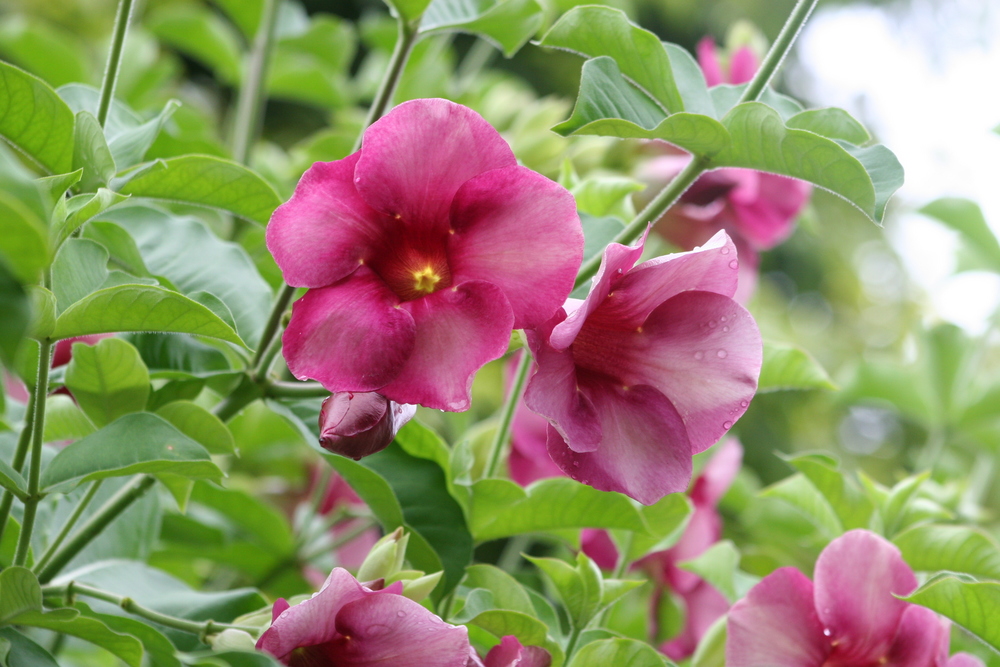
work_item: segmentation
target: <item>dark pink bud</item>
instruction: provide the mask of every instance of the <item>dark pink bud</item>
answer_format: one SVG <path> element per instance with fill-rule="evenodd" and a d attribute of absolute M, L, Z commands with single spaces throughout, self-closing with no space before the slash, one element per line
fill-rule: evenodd
<path fill-rule="evenodd" d="M 320 444 L 327 450 L 357 460 L 382 450 L 391 443 L 399 429 L 412 418 L 416 411 L 416 406 L 396 403 L 375 392 L 337 392 L 324 401 L 319 418 L 320 432 Z"/>

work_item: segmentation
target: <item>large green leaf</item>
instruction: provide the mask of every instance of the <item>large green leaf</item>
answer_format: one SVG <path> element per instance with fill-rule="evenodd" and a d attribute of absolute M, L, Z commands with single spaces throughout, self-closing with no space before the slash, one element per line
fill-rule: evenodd
<path fill-rule="evenodd" d="M 852 144 L 860 146 L 871 140 L 869 133 L 862 125 L 845 111 L 838 108 L 820 108 L 801 111 L 788 119 L 786 125 L 790 128 L 807 130 L 828 138 L 842 140 Z"/>
<path fill-rule="evenodd" d="M 445 594 L 457 585 L 472 557 L 472 542 L 461 507 L 449 493 L 446 473 L 448 457 L 447 448 L 434 433 L 416 421 L 412 421 L 399 432 L 394 443 L 381 452 L 365 458 L 359 463 L 334 455 L 326 455 L 327 459 L 365 501 L 386 530 L 392 530 L 401 525 L 413 531 L 417 539 L 411 539 L 407 556 L 414 566 L 429 573 L 443 568 L 445 575 L 436 595 Z"/>
<path fill-rule="evenodd" d="M 0 259 L 22 283 L 37 283 L 42 270 L 49 264 L 49 249 L 45 224 L 29 207 L 6 192 L 0 190 Z"/>
<path fill-rule="evenodd" d="M 41 485 L 48 490 L 70 488 L 73 484 L 90 480 L 144 473 L 170 473 L 194 479 L 221 479 L 222 474 L 203 447 L 186 436 L 160 417 L 147 413 L 127 414 L 109 425 L 61 450 L 42 473 Z"/>
<path fill-rule="evenodd" d="M 915 570 L 933 572 L 944 570 L 972 575 L 978 578 L 1000 580 L 1000 546 L 986 533 L 978 529 L 960 525 L 925 524 L 910 528 L 894 536 L 893 541 L 900 549 L 906 562 Z"/>
<path fill-rule="evenodd" d="M 758 392 L 764 392 L 788 390 L 806 390 L 817 389 L 834 390 L 836 387 L 823 367 L 806 351 L 796 346 L 766 341 L 764 345 L 763 362 L 758 383 Z"/>
<path fill-rule="evenodd" d="M 97 619 L 116 632 L 128 634 L 135 637 L 142 643 L 144 651 L 150 662 L 151 667 L 181 667 L 181 663 L 174 655 L 176 650 L 167 638 L 160 632 L 149 625 L 136 619 L 108 614 L 101 614 L 93 611 L 89 606 L 78 599 L 75 606 L 86 616 Z"/>
<path fill-rule="evenodd" d="M 0 310 L 4 315 L 0 320 L 0 361 L 12 365 L 16 353 L 28 329 L 31 315 L 29 298 L 22 286 L 10 271 L 4 261 L 0 260 Z"/>
<path fill-rule="evenodd" d="M 607 667 L 611 665 L 618 667 L 664 667 L 668 664 L 665 658 L 648 644 L 632 639 L 622 639 L 615 638 L 599 640 L 589 643 L 579 649 L 567 667 Z"/>
<path fill-rule="evenodd" d="M 6 657 L 6 667 L 60 667 L 53 657 L 43 648 L 30 639 L 19 633 L 12 628 L 2 627 L 0 631 L 0 648 L 1 650 L 5 641 L 9 647 Z"/>
<path fill-rule="evenodd" d="M 0 47 L 5 57 L 54 86 L 58 86 L 70 81 L 85 81 L 91 79 L 91 63 L 88 51 L 78 36 L 36 16 L 27 16 L 22 12 L 6 14 L 0 28 Z"/>
<path fill-rule="evenodd" d="M 469 514 L 471 532 L 477 541 L 491 540 L 523 533 L 585 527 L 616 528 L 645 532 L 646 527 L 642 516 L 626 496 L 616 493 L 599 491 L 570 479 L 561 477 L 539 480 L 525 489 L 512 482 L 499 479 L 482 479 L 472 485 Z"/>
<path fill-rule="evenodd" d="M 848 530 L 855 528 L 868 528 L 870 519 L 875 508 L 871 500 L 848 478 L 838 468 L 838 461 L 825 454 L 803 454 L 785 458 L 789 463 L 801 472 L 824 497 L 837 515 L 843 527 Z"/>
<path fill-rule="evenodd" d="M 109 147 L 102 127 L 98 120 L 89 111 L 81 111 L 76 114 L 76 123 L 72 169 L 84 169 L 80 184 L 81 188 L 86 191 L 96 190 L 98 186 L 106 185 L 117 171 L 116 164 Z"/>
<path fill-rule="evenodd" d="M 415 23 L 421 16 L 427 8 L 431 0 L 384 0 L 395 15 L 408 23 Z"/>
<path fill-rule="evenodd" d="M 132 236 L 145 265 L 152 274 L 167 278 L 179 291 L 190 296 L 201 291 L 208 292 L 219 298 L 230 309 L 236 324 L 236 330 L 247 343 L 254 347 L 265 324 L 272 299 L 271 289 L 258 272 L 245 250 L 237 244 L 221 240 L 209 231 L 205 224 L 192 217 L 171 216 L 158 208 L 127 206 L 108 213 L 104 218 L 120 225 Z M 206 266 L 212 266 L 215 270 L 205 271 Z"/>
<path fill-rule="evenodd" d="M 264 5 L 264 0 L 213 0 L 214 4 L 218 6 L 229 18 L 236 25 L 240 28 L 247 40 L 251 40 L 256 33 L 262 16 Z"/>
<path fill-rule="evenodd" d="M 235 444 L 231 433 L 219 419 L 209 411 L 190 401 L 173 401 L 159 408 L 156 413 L 171 423 L 180 431 L 203 446 L 212 454 L 233 454 L 235 450 Z"/>
<path fill-rule="evenodd" d="M 942 575 L 932 579 L 903 599 L 927 607 L 960 625 L 977 636 L 995 650 L 1000 651 L 1000 584 L 991 582 L 977 582 L 951 575 Z"/>
<path fill-rule="evenodd" d="M 9 567 L 0 572 L 0 625 L 10 623 L 21 614 L 32 611 L 40 611 L 42 607 L 42 595 L 40 586 L 36 576 L 29 570 L 23 567 Z"/>
<path fill-rule="evenodd" d="M 476 564 L 468 567 L 462 584 L 473 589 L 478 588 L 490 591 L 493 597 L 493 606 L 498 609 L 505 609 L 520 612 L 530 616 L 536 616 L 530 597 L 521 584 L 508 573 L 494 566 L 487 564 Z"/>
<path fill-rule="evenodd" d="M 1000 272 L 1000 243 L 988 224 L 979 205 L 970 200 L 958 198 L 943 198 L 932 201 L 918 211 L 935 219 L 959 233 L 972 252 L 976 253 L 984 263 L 995 271 Z"/>
<path fill-rule="evenodd" d="M 266 224 L 271 214 L 281 201 L 274 189 L 257 174 L 236 162 L 206 155 L 187 155 L 159 161 L 150 168 L 141 171 L 119 188 L 119 192 L 139 197 L 186 203 L 224 210 L 253 222 Z"/>
<path fill-rule="evenodd" d="M 205 306 L 175 292 L 159 287 L 143 285 L 121 285 L 96 291 L 68 308 L 57 319 L 53 338 L 60 339 L 91 334 L 136 331 L 155 331 L 173 333 L 191 333 L 217 338 L 242 345 L 242 341 L 231 327 Z"/>
<path fill-rule="evenodd" d="M 614 60 L 621 72 L 660 105 L 665 112 L 674 113 L 685 111 L 709 115 L 714 114 L 714 107 L 707 93 L 704 79 L 693 72 L 691 58 L 679 48 L 668 49 L 654 34 L 631 23 L 621 10 L 599 6 L 584 6 L 574 8 L 562 16 L 541 39 L 540 45 L 570 50 L 589 58 L 608 56 Z M 678 83 L 683 83 L 685 90 L 680 90 Z"/>
<path fill-rule="evenodd" d="M 536 33 L 543 21 L 543 10 L 536 0 L 433 0 L 427 8 L 420 24 L 420 33 L 460 31 L 477 34 L 496 44 L 510 57 L 520 49 L 528 39 Z"/>
<path fill-rule="evenodd" d="M 126 414 L 143 411 L 150 392 L 150 380 L 148 371 L 138 351 L 126 341 L 116 338 L 107 338 L 92 346 L 82 343 L 74 343 L 72 351 L 72 358 L 66 370 L 65 381 L 67 387 L 91 421 L 99 427 L 105 426 Z"/>
<path fill-rule="evenodd" d="M 558 593 L 576 629 L 583 629 L 601 608 L 604 596 L 603 587 L 603 580 L 600 570 L 593 561 L 581 552 L 577 557 L 576 567 L 559 559 L 527 557 L 533 564 L 544 573 Z"/>
<path fill-rule="evenodd" d="M 579 93 L 573 113 L 568 120 L 551 128 L 562 135 L 587 134 L 628 138 L 662 139 L 699 155 L 713 155 L 729 145 L 729 133 L 721 123 L 708 115 L 678 112 L 667 115 L 648 94 L 626 81 L 614 59 L 603 56 L 586 61 L 582 69 Z"/>
<path fill-rule="evenodd" d="M 74 116 L 72 111 L 48 84 L 16 67 L 0 61 L 0 135 L 28 156 L 48 173 L 59 174 L 71 171 L 74 147 Z"/>
<path fill-rule="evenodd" d="M 233 84 L 240 80 L 241 56 L 239 37 L 235 30 L 216 13 L 201 4 L 172 4 L 159 7 L 144 20 L 144 25 L 165 44 L 199 61 L 214 71 L 222 82 Z"/>
<path fill-rule="evenodd" d="M 803 474 L 798 473 L 776 483 L 759 492 L 761 496 L 767 498 L 775 498 L 787 503 L 807 518 L 829 538 L 837 537 L 844 532 L 843 525 L 829 502 Z"/>
<path fill-rule="evenodd" d="M 888 197 L 902 185 L 903 170 L 893 154 L 881 145 L 862 148 L 804 130 L 788 128 L 777 111 L 760 102 L 746 102 L 731 109 L 721 121 L 732 137 L 732 144 L 712 158 L 712 167 L 742 167 L 779 174 L 808 181 L 841 196 L 877 223 L 881 223 Z"/>
<path fill-rule="evenodd" d="M 52 274 L 53 290 L 56 301 L 56 312 L 61 313 L 72 305 L 105 285 L 109 275 L 107 268 L 109 254 L 100 244 L 88 239 L 69 239 L 60 247 L 52 266 Z"/>
<path fill-rule="evenodd" d="M 685 493 L 674 493 L 666 496 L 652 505 L 643 506 L 640 510 L 648 528 L 648 533 L 633 532 L 628 557 L 629 562 L 636 561 L 651 552 L 664 550 L 673 546 L 683 535 L 693 511 L 693 505 Z"/>
<path fill-rule="evenodd" d="M 140 667 L 143 655 L 143 646 L 137 638 L 114 631 L 100 620 L 83 616 L 75 609 L 60 608 L 49 612 L 31 611 L 23 613 L 16 617 L 13 622 L 18 625 L 41 628 L 79 638 L 106 649 L 131 667 Z"/>

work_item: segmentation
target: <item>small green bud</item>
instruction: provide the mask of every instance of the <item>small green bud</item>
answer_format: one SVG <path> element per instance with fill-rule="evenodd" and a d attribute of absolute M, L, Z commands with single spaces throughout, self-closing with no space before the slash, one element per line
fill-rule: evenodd
<path fill-rule="evenodd" d="M 378 579 L 388 579 L 401 570 L 404 561 L 408 537 L 400 527 L 391 533 L 382 537 L 372 548 L 359 569 L 357 575 L 357 579 L 362 582 L 371 581 Z"/>
<path fill-rule="evenodd" d="M 229 628 L 220 633 L 213 635 L 207 637 L 208 642 L 215 651 L 255 651 L 255 641 L 250 634 L 244 631 Z"/>
<path fill-rule="evenodd" d="M 439 582 L 443 575 L 443 570 L 438 572 L 413 579 L 404 581 L 402 595 L 418 603 L 424 600 L 432 592 Z"/>

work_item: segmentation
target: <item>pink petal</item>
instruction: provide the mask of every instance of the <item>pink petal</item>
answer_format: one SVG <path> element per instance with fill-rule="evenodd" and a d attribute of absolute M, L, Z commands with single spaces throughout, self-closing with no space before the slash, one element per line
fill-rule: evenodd
<path fill-rule="evenodd" d="M 728 83 L 735 84 L 740 84 L 748 82 L 752 79 L 758 68 L 758 63 L 757 58 L 753 51 L 748 47 L 744 46 L 736 50 L 731 56 L 729 66 L 729 72 Z"/>
<path fill-rule="evenodd" d="M 522 486 L 526 486 L 539 479 L 562 476 L 562 471 L 549 457 L 546 445 L 548 423 L 545 418 L 529 410 L 522 400 L 516 409 L 511 427 L 511 450 L 508 461 L 508 468 L 511 479 Z"/>
<path fill-rule="evenodd" d="M 589 325 L 581 332 L 573 349 L 578 365 L 622 380 L 623 384 L 645 384 L 655 387 L 672 402 L 684 420 L 694 454 L 703 451 L 716 442 L 745 411 L 755 392 L 762 361 L 762 345 L 759 330 L 751 315 L 732 299 L 712 292 L 688 291 L 674 296 L 653 311 L 643 324 L 634 330 L 622 331 L 600 327 L 599 323 L 614 321 L 603 309 L 593 326 Z"/>
<path fill-rule="evenodd" d="M 537 646 L 523 646 L 515 636 L 507 635 L 502 638 L 500 643 L 492 648 L 488 653 L 484 662 L 485 667 L 548 667 L 551 663 L 551 655 L 544 649 Z"/>
<path fill-rule="evenodd" d="M 985 663 L 979 658 L 970 654 L 962 652 L 954 654 L 947 662 L 947 667 L 985 667 Z"/>
<path fill-rule="evenodd" d="M 396 402 L 416 404 L 443 410 L 461 411 L 469 408 L 471 385 L 475 372 L 487 363 L 502 356 L 508 347 L 513 320 L 510 308 L 500 288 L 482 281 L 469 281 L 403 304 L 402 308 L 410 313 L 416 324 L 416 340 L 412 353 L 397 376 L 378 391 Z"/>
<path fill-rule="evenodd" d="M 631 328 L 642 325 L 651 312 L 670 298 L 683 292 L 695 290 L 715 293 L 731 298 L 737 289 L 739 261 L 734 243 L 725 232 L 720 231 L 703 246 L 691 251 L 662 256 L 643 263 L 631 270 L 614 286 L 614 296 L 606 300 L 595 316 L 615 327 Z"/>
<path fill-rule="evenodd" d="M 716 45 L 712 37 L 703 37 L 698 43 L 696 47 L 697 59 L 709 87 L 715 86 L 725 82 L 720 64 L 718 58 Z"/>
<path fill-rule="evenodd" d="M 727 624 L 726 667 L 821 667 L 829 653 L 829 641 L 824 637 L 823 628 L 813 605 L 813 583 L 794 567 L 784 567 L 773 572 L 752 588 L 746 597 L 734 604 L 729 612 Z"/>
<path fill-rule="evenodd" d="M 751 192 L 737 187 L 728 197 L 735 226 L 734 232 L 745 238 L 755 250 L 764 250 L 772 248 L 787 239 L 794 230 L 796 219 L 810 197 L 812 188 L 808 183 L 779 175 L 734 169 L 726 171 L 748 172 L 757 183 Z"/>
<path fill-rule="evenodd" d="M 345 604 L 336 616 L 336 629 L 340 636 L 331 644 L 324 647 L 331 664 L 340 667 L 380 667 L 384 665 L 419 665 L 423 667 L 465 667 L 469 656 L 469 646 L 466 627 L 449 625 L 420 605 L 400 595 L 374 595 Z"/>
<path fill-rule="evenodd" d="M 355 171 L 355 185 L 366 203 L 389 216 L 400 216 L 402 223 L 447 233 L 452 199 L 460 187 L 471 178 L 487 171 L 516 165 L 516 159 L 506 142 L 483 118 L 470 109 L 443 99 L 418 99 L 401 104 L 366 130 L 360 158 Z"/>
<path fill-rule="evenodd" d="M 892 596 L 907 595 L 918 586 L 912 571 L 903 560 L 897 547 L 874 533 L 859 529 L 850 531 L 832 541 L 819 556 L 815 569 L 815 604 L 825 628 L 829 630 L 831 642 L 836 642 L 838 658 L 859 662 L 876 661 L 885 656 L 892 644 L 900 619 L 909 604 Z"/>
<path fill-rule="evenodd" d="M 320 444 L 328 450 L 356 460 L 382 450 L 390 444 L 398 431 L 416 413 L 416 406 L 397 404 L 374 392 L 338 392 L 324 400 L 320 414 Z"/>
<path fill-rule="evenodd" d="M 648 227 L 641 240 L 634 246 L 626 246 L 615 243 L 609 244 L 604 251 L 600 267 L 594 279 L 589 293 L 584 302 L 563 321 L 555 326 L 548 338 L 549 345 L 558 350 L 564 350 L 570 346 L 589 316 L 602 305 L 615 284 L 619 282 L 624 273 L 632 268 L 641 255 L 648 232 Z"/>
<path fill-rule="evenodd" d="M 743 450 L 741 443 L 735 438 L 728 438 L 716 445 L 712 457 L 702 470 L 695 482 L 691 491 L 690 496 L 695 506 L 709 507 L 714 508 L 731 485 L 739 472 L 742 464 Z"/>
<path fill-rule="evenodd" d="M 884 663 L 886 667 L 942 667 L 948 661 L 950 626 L 948 622 L 929 609 L 909 604 L 903 614 L 891 648 Z"/>
<path fill-rule="evenodd" d="M 593 560 L 602 570 L 614 570 L 618 562 L 619 554 L 615 544 L 606 530 L 586 528 L 581 531 L 581 551 Z"/>
<path fill-rule="evenodd" d="M 334 283 L 351 274 L 361 262 L 370 259 L 372 247 L 382 244 L 386 226 L 392 221 L 373 209 L 362 199 L 354 185 L 354 170 L 361 153 L 356 153 L 338 161 L 314 163 L 302 176 L 291 199 L 275 210 L 266 229 L 266 245 L 278 264 L 287 283 L 299 287 L 322 287 Z"/>
<path fill-rule="evenodd" d="M 715 507 L 695 506 L 684 533 L 681 538 L 669 551 L 670 563 L 677 563 L 697 558 L 720 539 L 722 534 L 722 519 Z M 681 594 L 696 587 L 702 579 L 698 575 L 673 565 L 667 569 L 666 574 L 670 587 Z"/>
<path fill-rule="evenodd" d="M 729 603 L 719 591 L 705 581 L 700 581 L 699 585 L 681 596 L 685 605 L 685 624 L 680 634 L 673 639 L 661 645 L 660 650 L 673 660 L 681 660 L 693 655 L 701 639 L 711 626 L 729 610 Z"/>
<path fill-rule="evenodd" d="M 336 626 L 337 614 L 345 604 L 372 595 L 382 596 L 383 592 L 375 593 L 363 587 L 346 569 L 335 568 L 328 577 L 321 590 L 311 598 L 291 607 L 283 600 L 285 609 L 275 618 L 270 628 L 263 633 L 256 643 L 256 648 L 282 659 L 297 648 L 317 645 L 330 641 L 338 636 Z M 275 603 L 275 612 L 279 607 L 279 603 Z"/>
<path fill-rule="evenodd" d="M 547 343 L 554 324 L 564 318 L 562 310 L 540 329 L 526 331 L 527 342 L 535 359 L 535 371 L 529 379 L 524 396 L 524 403 L 531 410 L 545 417 L 571 449 L 577 452 L 592 452 L 601 441 L 602 427 L 594 406 L 586 394 L 581 391 L 574 360 L 571 352 L 558 350 Z"/>
<path fill-rule="evenodd" d="M 52 358 L 52 368 L 56 368 L 68 364 L 72 358 L 72 347 L 74 343 L 82 343 L 90 346 L 94 346 L 101 340 L 114 336 L 116 334 L 110 333 L 104 334 L 94 334 L 64 339 L 58 341 L 55 346 Z"/>
<path fill-rule="evenodd" d="M 512 307 L 515 328 L 535 328 L 550 318 L 571 292 L 582 258 L 584 240 L 574 198 L 565 188 L 526 168 L 517 166 L 486 172 L 467 181 L 457 192 L 451 210 L 452 234 L 449 239 L 450 264 L 454 281 L 481 280 L 495 284 L 502 289 Z"/>
<path fill-rule="evenodd" d="M 670 401 L 654 388 L 642 384 L 626 388 L 598 379 L 587 382 L 583 389 L 592 402 L 599 418 L 603 436 L 597 450 L 580 454 L 569 447 L 555 428 L 550 428 L 547 445 L 552 458 L 569 477 L 600 490 L 621 492 L 649 506 L 667 494 L 685 490 L 690 480 L 692 464 L 690 446 L 683 423 Z"/>
<path fill-rule="evenodd" d="M 395 377 L 415 348 L 416 326 L 410 313 L 399 307 L 399 300 L 371 270 L 361 266 L 349 277 L 331 286 L 310 290 L 294 304 L 292 318 L 283 336 L 283 351 L 290 370 L 299 379 L 311 378 L 319 381 L 332 392 L 347 391 L 363 392 L 377 390 Z"/>

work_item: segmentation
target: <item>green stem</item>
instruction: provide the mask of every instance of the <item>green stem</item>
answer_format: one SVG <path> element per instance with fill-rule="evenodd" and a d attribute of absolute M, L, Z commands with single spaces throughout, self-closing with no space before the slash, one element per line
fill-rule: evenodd
<path fill-rule="evenodd" d="M 261 336 L 257 351 L 252 364 L 253 373 L 257 374 L 261 372 L 261 368 L 267 354 L 267 350 L 278 331 L 284 314 L 292 300 L 296 288 L 285 284 L 281 289 L 276 298 L 267 322 Z"/>
<path fill-rule="evenodd" d="M 203 639 L 208 635 L 218 633 L 226 629 L 233 629 L 245 631 L 255 636 L 261 631 L 259 627 L 238 625 L 216 622 L 211 620 L 198 622 L 167 615 L 136 603 L 133 599 L 73 581 L 57 586 L 43 586 L 43 596 L 71 598 L 77 594 L 115 604 L 127 612 L 163 626 L 194 634 Z"/>
<path fill-rule="evenodd" d="M 662 216 L 698 178 L 705 171 L 711 168 L 711 157 L 697 156 L 614 238 L 612 242 L 627 245 L 636 240 L 648 227 Z M 740 98 L 739 103 L 757 100 L 786 56 L 818 0 L 798 0 L 776 40 L 768 52 L 762 64 Z M 601 263 L 602 255 L 597 255 L 584 262 L 577 276 L 576 287 L 583 285 L 598 272 Z"/>
<path fill-rule="evenodd" d="M 266 396 L 276 398 L 286 398 L 299 399 L 327 397 L 332 393 L 317 382 L 306 382 L 298 383 L 294 382 L 268 381 L 264 386 L 264 392 Z"/>
<path fill-rule="evenodd" d="M 21 473 L 31 442 L 35 400 L 38 393 L 35 389 L 29 388 L 29 399 L 26 407 L 24 427 L 20 435 L 13 459 L 11 463 L 14 470 Z M 8 521 L 14 497 L 10 491 L 5 490 L 0 501 L 0 539 L 2 537 Z"/>
<path fill-rule="evenodd" d="M 565 661 L 568 665 L 576 649 L 576 646 L 583 629 L 582 627 L 577 627 L 575 624 L 571 632 L 565 651 Z"/>
<path fill-rule="evenodd" d="M 104 480 L 96 480 L 91 483 L 90 487 L 85 495 L 76 506 L 57 536 L 48 547 L 43 555 L 36 563 L 32 569 L 36 573 L 42 571 L 55 554 L 62 543 L 66 538 L 82 514 L 92 501 L 102 484 Z"/>
<path fill-rule="evenodd" d="M 503 406 L 499 423 L 489 450 L 489 454 L 483 477 L 488 478 L 495 476 L 508 441 L 513 417 L 524 390 L 525 381 L 532 362 L 532 358 L 527 349 L 524 349 L 513 379 L 511 390 Z"/>
<path fill-rule="evenodd" d="M 115 21 L 111 47 L 105 71 L 100 94 L 100 100 L 97 115 L 97 119 L 102 127 L 105 125 L 110 109 L 119 72 L 121 58 L 134 0 L 120 0 Z"/>
<path fill-rule="evenodd" d="M 57 550 L 46 565 L 38 571 L 39 581 L 44 584 L 49 581 L 84 548 L 94 539 L 115 519 L 146 493 L 155 483 L 155 478 L 148 475 L 137 475 L 111 497 L 92 515 L 88 519 L 63 547 Z"/>
<path fill-rule="evenodd" d="M 752 80 L 748 84 L 738 103 L 757 101 L 767 85 L 773 77 L 790 50 L 792 45 L 803 27 L 810 14 L 819 0 L 798 0 L 775 41 L 772 45 Z"/>
<path fill-rule="evenodd" d="M 364 124 L 364 129 L 366 129 L 383 115 L 387 109 L 401 77 L 410 53 L 418 35 L 418 25 L 410 25 L 403 18 L 397 19 L 398 27 L 398 35 L 386 74 L 378 90 L 370 108 Z M 352 152 L 358 150 L 361 146 L 364 134 L 363 129 L 357 138 Z"/>
<path fill-rule="evenodd" d="M 628 554 L 632 547 L 634 537 L 634 533 L 629 530 L 621 546 L 621 552 L 615 568 L 613 572 L 612 578 L 619 579 L 623 578 L 629 564 Z"/>
<path fill-rule="evenodd" d="M 28 493 L 25 499 L 21 528 L 13 565 L 22 567 L 26 561 L 31 539 L 38 504 L 43 497 L 39 490 L 39 486 L 45 415 L 47 389 L 53 344 L 46 338 L 40 344 L 35 392 L 37 396 L 34 402 L 32 434 L 31 441 L 31 459 L 28 480 Z"/>

